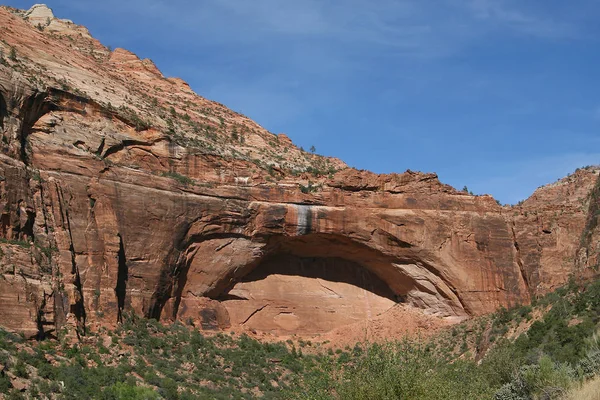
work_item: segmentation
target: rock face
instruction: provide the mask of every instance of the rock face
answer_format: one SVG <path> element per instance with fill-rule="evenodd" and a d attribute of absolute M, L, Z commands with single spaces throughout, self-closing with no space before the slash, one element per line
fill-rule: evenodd
<path fill-rule="evenodd" d="M 27 11 L 23 13 L 20 13 L 30 24 L 36 27 L 40 30 L 46 30 L 56 34 L 69 35 L 73 34 L 86 37 L 87 38 L 91 38 L 88 30 L 84 27 L 76 25 L 70 20 L 54 18 L 55 17 L 51 9 L 45 4 L 35 4 Z"/>
<path fill-rule="evenodd" d="M 111 52 L 91 37 L 58 35 L 31 26 L 48 12 L 35 7 L 29 13 L 0 7 L 0 31 L 5 58 L 0 66 L 0 286 L 0 325 L 33 336 L 49 336 L 64 328 L 83 333 L 88 326 L 117 323 L 128 312 L 165 320 L 179 319 L 210 331 L 234 327 L 277 334 L 315 335 L 381 316 L 400 306 L 422 314 L 459 319 L 523 302 L 566 282 L 570 274 L 593 275 L 598 259 L 598 168 L 587 168 L 539 190 L 519 207 L 500 207 L 492 197 L 467 195 L 439 182 L 436 175 L 408 171 L 402 174 L 380 175 L 348 168 L 341 161 L 302 152 L 284 135 L 271 134 L 246 117 L 194 94 L 184 81 L 165 78 L 150 60 L 140 60 L 132 53 L 118 49 Z M 17 57 L 7 57 L 13 47 Z"/>

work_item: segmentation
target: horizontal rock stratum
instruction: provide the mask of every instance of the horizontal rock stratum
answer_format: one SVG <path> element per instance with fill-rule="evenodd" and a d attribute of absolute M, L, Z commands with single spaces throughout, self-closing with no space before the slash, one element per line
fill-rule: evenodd
<path fill-rule="evenodd" d="M 36 5 L 29 11 L 0 7 L 0 134 L 0 325 L 32 337 L 54 335 L 63 328 L 82 332 L 88 326 L 116 324 L 126 312 L 166 320 L 180 320 L 210 331 L 235 327 L 281 335 L 315 335 L 379 317 L 400 306 L 413 314 L 458 319 L 490 312 L 500 307 L 524 303 L 566 282 L 571 275 L 592 276 L 598 268 L 599 169 L 592 167 L 582 169 L 554 184 L 540 188 L 520 206 L 502 207 L 490 196 L 473 196 L 440 183 L 435 174 L 412 172 L 383 175 L 348 168 L 342 161 L 308 153 L 294 146 L 287 136 L 272 134 L 248 118 L 195 94 L 183 80 L 164 77 L 154 64 L 120 48 L 111 51 L 90 36 L 85 28 L 55 17 L 46 6 Z"/>

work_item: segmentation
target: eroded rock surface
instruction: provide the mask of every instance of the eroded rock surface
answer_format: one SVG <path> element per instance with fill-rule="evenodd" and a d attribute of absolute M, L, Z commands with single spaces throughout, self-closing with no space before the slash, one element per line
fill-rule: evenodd
<path fill-rule="evenodd" d="M 301 151 L 284 135 L 271 134 L 246 117 L 194 94 L 184 81 L 165 78 L 150 60 L 140 60 L 132 53 L 118 49 L 112 52 L 85 34 L 60 33 L 34 27 L 39 18 L 54 21 L 42 7 L 28 13 L 0 7 L 0 30 L 4 59 L 0 69 L 0 239 L 0 325 L 33 336 L 53 335 L 62 327 L 84 333 L 86 326 L 118 323 L 127 311 L 154 318 L 186 321 L 208 331 L 237 327 L 276 334 L 322 334 L 364 320 L 413 314 L 459 319 L 520 303 L 566 282 L 570 274 L 594 275 L 598 259 L 598 168 L 587 168 L 538 191 L 520 206 L 500 207 L 491 196 L 471 196 L 439 182 L 436 175 L 413 172 L 383 175 L 347 168 L 343 162 Z M 398 312 L 398 307 L 410 309 L 411 313 Z M 9 59 L 12 47 L 17 56 Z"/>

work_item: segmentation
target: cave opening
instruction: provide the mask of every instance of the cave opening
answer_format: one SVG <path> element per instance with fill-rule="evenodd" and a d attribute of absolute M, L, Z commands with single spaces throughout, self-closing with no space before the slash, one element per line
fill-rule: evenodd
<path fill-rule="evenodd" d="M 186 266 L 177 270 L 183 276 L 166 275 L 162 286 L 166 289 L 155 292 L 154 305 L 162 307 L 172 294 L 174 276 L 176 285 L 173 316 L 195 318 L 204 310 L 212 310 L 228 322 L 226 329 L 230 327 L 278 335 L 295 334 L 312 336 L 333 331 L 342 332 L 349 324 L 358 330 L 360 323 L 399 324 L 393 315 L 434 315 L 442 317 L 467 315 L 453 288 L 453 283 L 442 272 L 444 266 L 421 249 L 404 246 L 385 247 L 376 244 L 372 246 L 346 235 L 316 233 L 294 236 L 276 235 L 254 241 L 243 237 L 227 238 L 209 238 L 190 246 L 185 258 Z"/>
<path fill-rule="evenodd" d="M 260 260 L 239 269 L 229 285 L 211 296 L 218 301 L 227 309 L 232 325 L 238 325 L 246 328 L 279 333 L 321 334 L 346 325 L 372 319 L 383 314 L 397 305 L 406 301 L 409 292 L 415 288 L 415 282 L 394 265 L 399 260 L 341 235 L 310 234 L 292 237 L 286 236 L 271 237 Z"/>
<path fill-rule="evenodd" d="M 354 261 L 340 257 L 319 257 L 301 256 L 290 253 L 277 253 L 268 257 L 219 298 L 228 311 L 232 324 L 264 331 L 307 333 L 311 334 L 328 332 L 338 327 L 370 319 L 387 311 L 398 303 L 400 299 L 381 278 L 364 266 Z"/>

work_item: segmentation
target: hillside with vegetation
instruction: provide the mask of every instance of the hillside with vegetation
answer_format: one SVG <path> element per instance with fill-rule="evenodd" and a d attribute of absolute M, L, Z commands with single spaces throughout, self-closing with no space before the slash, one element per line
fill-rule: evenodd
<path fill-rule="evenodd" d="M 353 347 L 335 349 L 323 343 L 300 340 L 274 343 L 260 342 L 246 335 L 233 332 L 204 335 L 192 327 L 179 323 L 168 325 L 131 315 L 115 330 L 102 330 L 78 341 L 65 335 L 55 340 L 32 342 L 5 331 L 0 331 L 0 392 L 7 399 L 45 398 L 50 399 L 191 399 L 200 398 L 223 399 L 255 398 L 274 399 L 544 399 L 580 398 L 597 387 L 600 370 L 600 337 L 597 333 L 600 320 L 600 281 L 584 284 L 571 283 L 527 306 L 505 310 L 454 326 L 431 338 L 414 337 L 382 344 L 358 343 Z"/>

